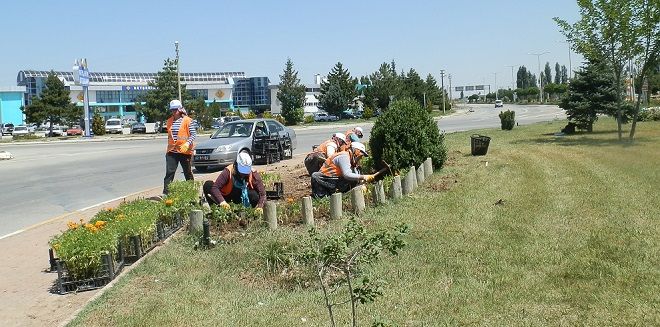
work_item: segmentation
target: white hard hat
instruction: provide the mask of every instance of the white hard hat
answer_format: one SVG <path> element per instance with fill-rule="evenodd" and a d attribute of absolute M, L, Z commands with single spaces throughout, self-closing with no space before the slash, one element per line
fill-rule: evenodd
<path fill-rule="evenodd" d="M 345 134 L 341 133 L 336 133 L 332 136 L 337 138 L 344 142 L 346 142 L 346 138 Z"/>
<path fill-rule="evenodd" d="M 364 133 L 362 128 L 360 127 L 355 127 L 354 130 L 357 134 L 359 134 L 360 137 L 362 137 L 363 133 Z"/>
<path fill-rule="evenodd" d="M 360 142 L 352 142 L 351 145 L 352 148 L 357 149 L 361 151 L 362 151 L 365 156 L 368 156 L 368 154 L 366 150 L 366 148 L 364 144 Z"/>
<path fill-rule="evenodd" d="M 237 169 L 239 173 L 244 174 L 248 174 L 251 172 L 252 160 L 251 156 L 246 152 L 240 152 L 237 156 L 236 162 L 237 164 Z"/>
<path fill-rule="evenodd" d="M 169 109 L 172 110 L 179 109 L 183 108 L 181 101 L 175 99 L 175 100 L 170 101 L 169 105 Z"/>

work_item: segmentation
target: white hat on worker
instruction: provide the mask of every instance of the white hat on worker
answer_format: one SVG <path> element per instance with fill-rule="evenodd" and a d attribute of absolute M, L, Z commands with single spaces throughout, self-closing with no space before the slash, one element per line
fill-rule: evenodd
<path fill-rule="evenodd" d="M 344 142 L 346 142 L 346 138 L 345 134 L 341 133 L 336 133 L 332 136 L 337 138 Z"/>
<path fill-rule="evenodd" d="M 248 174 L 251 172 L 252 160 L 251 156 L 246 152 L 240 152 L 237 156 L 236 163 L 237 169 L 239 173 L 244 174 Z"/>
<path fill-rule="evenodd" d="M 181 101 L 175 99 L 175 100 L 170 101 L 169 105 L 169 109 L 172 110 L 179 109 L 183 108 Z"/>
<path fill-rule="evenodd" d="M 365 156 L 368 156 L 368 154 L 366 150 L 366 148 L 364 144 L 360 142 L 352 142 L 351 145 L 352 148 L 357 149 L 361 151 L 362 151 Z"/>
<path fill-rule="evenodd" d="M 355 127 L 354 130 L 358 135 L 360 137 L 362 137 L 363 133 L 364 133 L 362 128 L 360 127 Z"/>

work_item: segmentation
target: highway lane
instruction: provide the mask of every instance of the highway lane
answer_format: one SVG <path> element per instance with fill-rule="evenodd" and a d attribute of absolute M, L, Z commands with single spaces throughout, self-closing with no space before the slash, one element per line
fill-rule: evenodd
<path fill-rule="evenodd" d="M 0 161 L 0 237 L 48 219 L 133 193 L 156 187 L 161 187 L 164 174 L 164 153 L 166 141 L 163 137 L 143 140 L 91 142 L 87 141 L 44 144 L 1 144 L 0 149 L 12 152 L 16 159 Z M 470 105 L 460 107 L 456 114 L 438 119 L 438 125 L 441 130 L 447 132 L 499 127 L 498 110 L 491 105 Z M 516 111 L 516 120 L 523 124 L 564 118 L 563 112 L 555 106 L 505 106 L 504 110 L 509 108 Z M 302 154 L 310 151 L 312 146 L 328 138 L 335 131 L 345 132 L 350 127 L 334 126 L 297 129 L 298 146 L 294 154 Z M 367 139 L 372 126 L 367 123 L 364 127 Z M 176 179 L 184 179 L 179 168 Z M 204 179 L 205 174 L 195 174 L 200 179 Z"/>

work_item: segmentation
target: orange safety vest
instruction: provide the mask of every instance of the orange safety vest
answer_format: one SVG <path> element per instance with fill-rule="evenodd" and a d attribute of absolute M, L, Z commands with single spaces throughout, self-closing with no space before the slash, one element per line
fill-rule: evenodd
<path fill-rule="evenodd" d="M 327 155 L 328 145 L 330 144 L 334 144 L 336 147 L 336 144 L 334 140 L 331 139 L 324 142 L 316 148 L 315 152 L 317 152 Z M 337 152 L 338 152 L 338 150 L 334 151 Z"/>
<path fill-rule="evenodd" d="M 232 192 L 233 188 L 233 164 L 226 167 L 226 168 L 229 172 L 229 177 L 227 183 L 220 189 L 221 193 L 223 196 L 227 196 Z M 255 173 L 254 169 L 249 175 L 248 180 L 248 188 L 250 189 L 254 189 L 253 182 L 253 173 Z"/>
<path fill-rule="evenodd" d="M 327 159 L 326 160 L 320 170 L 320 171 L 324 176 L 333 177 L 340 177 L 344 175 L 340 167 L 334 163 L 333 159 L 334 160 L 337 156 L 347 154 L 351 159 L 351 155 L 350 151 L 340 151 L 342 152 L 337 152 Z"/>
<path fill-rule="evenodd" d="M 175 142 L 172 133 L 173 117 L 169 118 L 166 123 L 168 132 L 168 143 L 167 152 L 173 152 L 180 153 L 188 155 L 192 155 L 194 148 L 194 144 L 191 144 L 186 152 L 181 152 L 180 147 L 190 139 L 189 127 L 192 122 L 191 118 L 187 116 L 183 116 L 181 124 L 177 134 L 177 139 Z"/>

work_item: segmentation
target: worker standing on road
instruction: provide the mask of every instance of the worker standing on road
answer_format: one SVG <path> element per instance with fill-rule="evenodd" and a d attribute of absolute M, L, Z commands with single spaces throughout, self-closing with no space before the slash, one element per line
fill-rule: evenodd
<path fill-rule="evenodd" d="M 194 141 L 196 137 L 196 130 L 191 118 L 187 116 L 186 111 L 179 100 L 172 100 L 169 105 L 172 116 L 166 122 L 168 137 L 168 143 L 166 155 L 166 174 L 164 180 L 163 194 L 168 194 L 168 186 L 173 180 L 178 166 L 180 163 L 186 180 L 193 180 L 194 178 L 191 168 L 192 155 L 194 147 Z"/>
<path fill-rule="evenodd" d="M 225 168 L 214 182 L 210 181 L 206 181 L 203 185 L 203 191 L 208 203 L 217 204 L 226 209 L 231 208 L 227 201 L 249 207 L 255 207 L 257 214 L 263 214 L 263 209 L 266 199 L 266 193 L 264 184 L 259 173 L 252 169 L 252 159 L 249 154 L 245 152 L 240 152 L 237 157 L 234 164 L 230 165 Z"/>
<path fill-rule="evenodd" d="M 351 147 L 346 151 L 337 152 L 325 161 L 320 171 L 313 173 L 311 177 L 312 195 L 315 199 L 328 196 L 334 193 L 335 191 L 346 192 L 350 190 L 353 183 L 366 182 L 371 182 L 375 180 L 375 175 L 363 175 L 353 172 L 363 157 L 368 156 L 365 146 L 359 142 L 353 142 Z"/>
<path fill-rule="evenodd" d="M 345 147 L 346 141 L 346 136 L 341 133 L 335 133 L 330 140 L 325 141 L 315 148 L 313 152 L 309 153 L 306 157 L 304 161 L 305 166 L 310 176 L 315 172 L 319 171 L 326 159 L 330 157 L 335 153 L 341 151 Z"/>
<path fill-rule="evenodd" d="M 358 126 L 346 132 L 346 137 L 347 143 L 350 147 L 350 142 L 359 142 L 359 140 L 363 138 L 363 128 Z"/>

